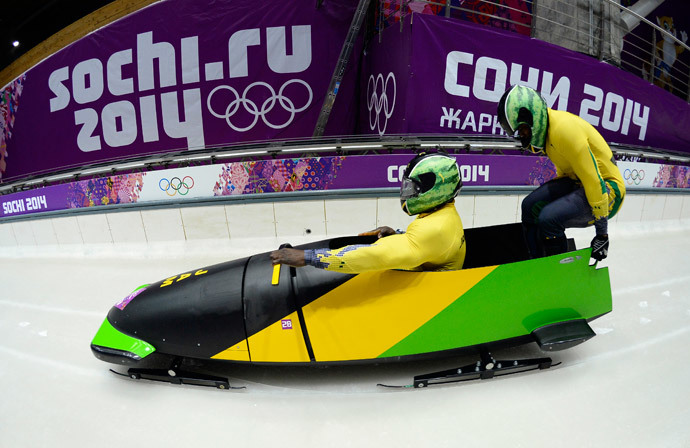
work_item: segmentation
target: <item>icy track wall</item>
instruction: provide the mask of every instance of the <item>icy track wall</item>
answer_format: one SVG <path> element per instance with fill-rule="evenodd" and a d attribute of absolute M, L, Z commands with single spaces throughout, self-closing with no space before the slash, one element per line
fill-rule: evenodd
<path fill-rule="evenodd" d="M 84 213 L 0 223 L 0 247 L 73 247 L 83 245 L 174 242 L 179 243 L 209 240 L 237 242 L 248 241 L 255 238 L 277 238 L 282 242 L 300 242 L 335 236 L 350 235 L 382 225 L 388 225 L 395 228 L 405 228 L 411 220 L 400 210 L 399 199 L 393 197 L 325 199 L 204 205 L 166 208 L 151 208 L 95 213 Z M 620 213 L 613 219 L 614 223 L 690 222 L 690 194 L 636 194 L 632 191 L 626 198 Z M 461 194 L 455 201 L 466 228 L 497 224 L 519 222 L 520 205 L 525 194 Z"/>
<path fill-rule="evenodd" d="M 410 154 L 363 155 L 306 157 L 244 161 L 125 174 L 78 181 L 5 195 L 0 198 L 0 246 L 23 245 L 157 242 L 208 239 L 234 240 L 255 237 L 315 237 L 353 234 L 382 225 L 403 228 L 411 221 L 400 209 L 397 193 Z M 456 204 L 466 227 L 516 222 L 520 219 L 520 200 L 532 189 L 555 176 L 555 168 L 546 157 L 530 157 L 515 155 L 456 154 L 464 186 Z M 690 167 L 638 162 L 620 161 L 619 166 L 627 185 L 628 194 L 618 220 L 638 222 L 690 218 Z"/>

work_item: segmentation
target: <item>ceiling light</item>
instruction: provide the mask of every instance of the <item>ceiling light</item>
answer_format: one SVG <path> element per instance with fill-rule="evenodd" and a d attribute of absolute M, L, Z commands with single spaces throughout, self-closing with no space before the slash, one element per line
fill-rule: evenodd
<path fill-rule="evenodd" d="M 14 47 L 18 47 L 20 43 L 20 42 L 16 40 L 12 42 L 12 46 Z"/>

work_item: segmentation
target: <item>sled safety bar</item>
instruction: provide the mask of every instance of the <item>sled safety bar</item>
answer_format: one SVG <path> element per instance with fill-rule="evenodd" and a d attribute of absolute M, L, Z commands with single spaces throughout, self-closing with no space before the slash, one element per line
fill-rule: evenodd
<path fill-rule="evenodd" d="M 279 281 L 281 267 L 280 263 L 273 266 L 272 278 L 271 283 L 274 286 L 278 285 Z"/>
<path fill-rule="evenodd" d="M 279 281 L 281 269 L 281 264 L 278 264 L 273 266 L 272 276 L 271 283 L 272 286 L 275 286 L 279 284 Z M 285 248 L 292 248 L 292 245 L 288 243 L 284 243 L 279 246 L 279 250 Z"/>

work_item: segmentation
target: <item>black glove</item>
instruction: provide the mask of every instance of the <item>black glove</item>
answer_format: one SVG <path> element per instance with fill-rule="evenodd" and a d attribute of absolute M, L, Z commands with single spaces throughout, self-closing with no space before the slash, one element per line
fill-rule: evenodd
<path fill-rule="evenodd" d="M 598 261 L 600 261 L 606 258 L 608 254 L 609 244 L 609 240 L 608 235 L 596 235 L 591 243 L 592 252 L 591 257 Z"/>

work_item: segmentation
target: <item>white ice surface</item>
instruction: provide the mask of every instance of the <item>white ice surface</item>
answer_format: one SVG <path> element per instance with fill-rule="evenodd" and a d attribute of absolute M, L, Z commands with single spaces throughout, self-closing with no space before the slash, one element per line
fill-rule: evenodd
<path fill-rule="evenodd" d="M 239 247 L 197 242 L 181 245 L 82 246 L 71 248 L 5 248 L 0 255 L 0 447 L 221 447 L 305 446 L 314 447 L 498 447 L 690 447 L 690 225 L 643 224 L 611 227 L 611 254 L 604 264 L 610 267 L 614 306 L 613 312 L 591 323 L 598 336 L 574 349 L 550 354 L 561 365 L 547 370 L 494 379 L 419 389 L 383 389 L 376 383 L 409 384 L 414 375 L 466 364 L 470 358 L 382 366 L 315 368 L 244 367 L 227 371 L 233 385 L 248 387 L 237 392 L 128 379 L 110 374 L 109 365 L 94 358 L 88 346 L 110 307 L 137 286 L 184 271 L 276 247 L 276 240 L 247 240 Z M 497 356 L 543 356 L 536 346 L 493 353 Z M 575 234 L 579 247 L 588 244 L 592 229 Z"/>

